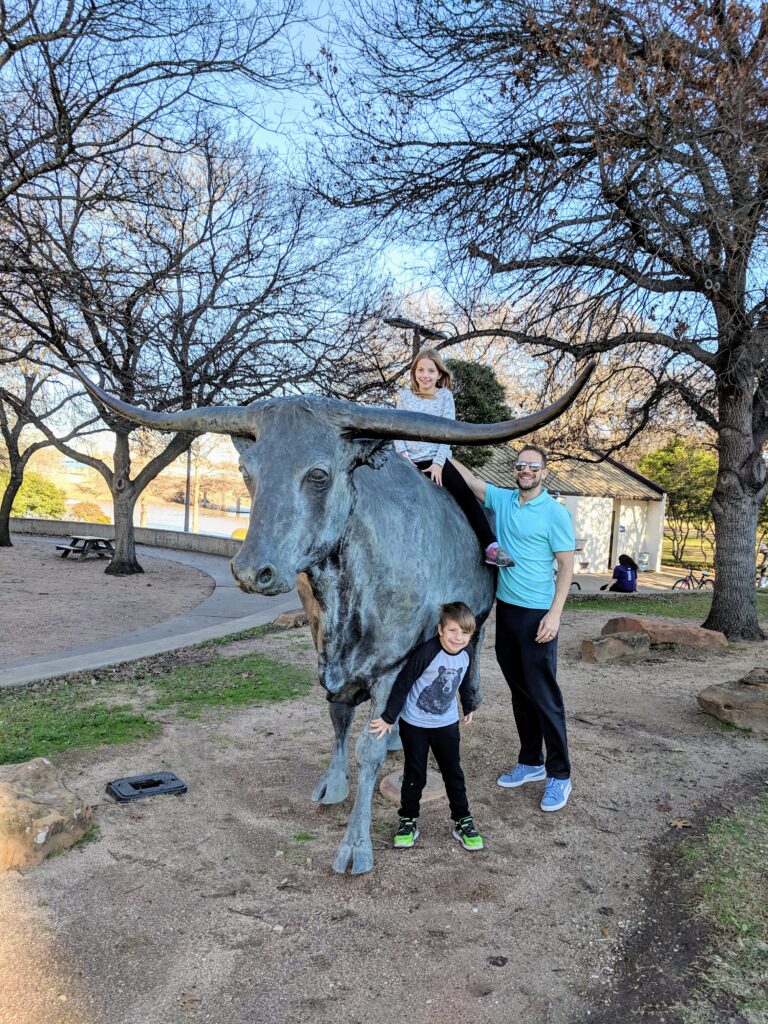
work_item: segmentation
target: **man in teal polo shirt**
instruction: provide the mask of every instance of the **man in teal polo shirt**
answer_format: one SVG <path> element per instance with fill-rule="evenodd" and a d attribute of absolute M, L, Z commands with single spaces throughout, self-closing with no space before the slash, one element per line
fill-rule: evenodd
<path fill-rule="evenodd" d="M 511 691 L 514 716 L 521 744 L 517 765 L 498 779 L 499 786 L 513 789 L 530 782 L 547 780 L 540 809 L 553 812 L 565 806 L 571 791 L 570 771 L 563 699 L 557 681 L 557 638 L 562 610 L 568 595 L 573 573 L 575 538 L 570 514 L 542 486 L 547 473 L 545 452 L 534 444 L 521 449 L 515 466 L 517 490 L 499 488 L 474 476 L 465 467 L 457 465 L 476 497 L 495 513 L 497 539 L 516 561 L 513 567 L 500 569 L 497 583 L 496 657 Z M 555 560 L 558 568 L 556 586 L 552 575 Z"/>

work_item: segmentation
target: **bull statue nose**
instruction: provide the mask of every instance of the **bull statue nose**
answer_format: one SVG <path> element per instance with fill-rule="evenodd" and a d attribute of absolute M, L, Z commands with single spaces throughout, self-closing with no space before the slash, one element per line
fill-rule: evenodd
<path fill-rule="evenodd" d="M 247 592 L 269 593 L 278 585 L 278 574 L 274 565 L 268 564 L 258 567 L 253 567 L 238 560 L 237 556 L 230 561 L 230 568 L 233 576 L 239 587 Z"/>
<path fill-rule="evenodd" d="M 268 564 L 256 571 L 254 575 L 256 584 L 260 588 L 266 588 L 272 585 L 276 576 L 276 571 L 274 566 Z"/>

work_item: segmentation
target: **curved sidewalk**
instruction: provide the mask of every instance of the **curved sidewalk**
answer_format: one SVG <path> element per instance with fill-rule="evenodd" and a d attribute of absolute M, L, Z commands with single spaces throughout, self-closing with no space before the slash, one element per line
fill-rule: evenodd
<path fill-rule="evenodd" d="M 139 557 L 156 557 L 191 565 L 208 574 L 215 582 L 214 592 L 199 604 L 181 614 L 148 627 L 32 659 L 11 662 L 0 665 L 0 688 L 18 686 L 59 676 L 123 663 L 188 646 L 271 622 L 281 612 L 298 608 L 301 602 L 296 591 L 273 598 L 245 594 L 236 587 L 229 568 L 229 557 L 143 546 L 137 545 Z"/>

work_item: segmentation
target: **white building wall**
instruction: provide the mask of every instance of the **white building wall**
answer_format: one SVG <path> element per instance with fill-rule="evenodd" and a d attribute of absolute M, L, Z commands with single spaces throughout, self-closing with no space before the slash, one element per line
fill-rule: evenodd
<path fill-rule="evenodd" d="M 627 554 L 637 562 L 641 551 L 647 551 L 645 544 L 648 502 L 635 502 L 616 500 L 616 511 L 615 533 L 613 551 L 613 564 L 617 563 L 619 554 Z"/>
<path fill-rule="evenodd" d="M 577 543 L 582 549 L 576 553 L 575 572 L 603 572 L 608 568 L 611 549 L 611 527 L 614 503 L 614 499 L 583 496 L 563 496 L 562 502 L 572 515 Z M 588 563 L 586 568 L 583 563 Z"/>
<path fill-rule="evenodd" d="M 660 570 L 663 535 L 665 500 L 653 501 L 623 501 L 619 499 L 579 496 L 561 496 L 560 501 L 571 512 L 577 544 L 584 549 L 576 553 L 575 572 L 607 572 L 616 564 L 621 553 L 628 554 L 637 562 L 642 551 L 649 554 L 649 570 L 656 571 Z M 581 567 L 583 562 L 588 562 L 588 568 Z"/>

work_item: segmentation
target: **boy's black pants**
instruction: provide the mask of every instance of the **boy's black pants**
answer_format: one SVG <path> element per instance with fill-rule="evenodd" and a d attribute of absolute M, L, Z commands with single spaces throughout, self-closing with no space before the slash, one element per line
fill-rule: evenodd
<path fill-rule="evenodd" d="M 483 511 L 482 507 L 464 479 L 448 459 L 442 468 L 442 484 L 456 500 L 477 536 L 484 551 L 491 544 L 495 542 L 496 538 Z M 422 472 L 433 464 L 428 460 L 414 463 Z"/>
<path fill-rule="evenodd" d="M 556 679 L 557 663 L 557 637 L 546 643 L 536 643 L 535 638 L 539 623 L 548 609 L 532 609 L 496 601 L 496 658 L 511 692 L 514 716 L 520 739 L 519 763 L 532 766 L 545 764 L 548 778 L 570 778 L 570 769 L 563 698 Z M 543 757 L 542 745 L 546 748 L 546 761 Z"/>
<path fill-rule="evenodd" d="M 410 818 L 418 818 L 420 810 L 420 799 L 427 780 L 428 753 L 431 749 L 440 770 L 448 797 L 452 820 L 457 821 L 470 814 L 466 793 L 464 776 L 460 762 L 460 742 L 459 723 L 432 729 L 414 726 L 400 719 L 400 733 L 405 759 L 399 816 Z"/>

